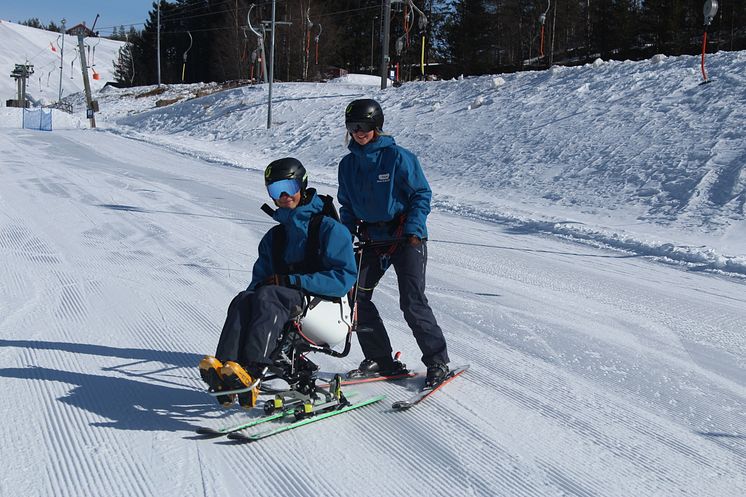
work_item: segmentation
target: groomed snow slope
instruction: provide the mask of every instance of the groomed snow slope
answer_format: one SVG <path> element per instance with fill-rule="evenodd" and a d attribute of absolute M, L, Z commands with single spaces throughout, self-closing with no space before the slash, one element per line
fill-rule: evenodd
<path fill-rule="evenodd" d="M 272 222 L 257 208 L 265 200 L 260 173 L 205 162 L 110 134 L 74 130 L 43 133 L 10 129 L 0 135 L 4 177 L 0 189 L 0 272 L 0 384 L 6 400 L 2 407 L 0 495 L 151 496 L 293 495 L 306 496 L 452 495 L 456 496 L 653 495 L 733 496 L 744 494 L 745 389 L 744 380 L 746 301 L 743 282 L 664 266 L 638 257 L 572 244 L 531 231 L 439 212 L 432 215 L 428 295 L 447 336 L 453 364 L 471 363 L 470 371 L 423 405 L 407 413 L 392 413 L 387 406 L 416 388 L 416 382 L 358 386 L 358 397 L 386 393 L 384 403 L 247 446 L 194 438 L 196 426 L 216 426 L 248 415 L 219 409 L 204 392 L 195 367 L 201 355 L 213 351 L 228 302 L 247 282 L 259 238 Z M 410 365 L 417 367 L 419 353 L 399 313 L 395 282 L 389 274 L 375 296 L 394 341 Z M 362 358 L 357 345 L 346 359 L 318 358 L 323 371 L 346 371 Z"/>

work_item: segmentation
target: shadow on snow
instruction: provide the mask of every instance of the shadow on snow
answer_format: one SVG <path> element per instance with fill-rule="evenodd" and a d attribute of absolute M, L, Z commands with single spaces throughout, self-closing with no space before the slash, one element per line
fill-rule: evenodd
<path fill-rule="evenodd" d="M 0 340 L 0 347 L 15 347 L 40 350 L 57 350 L 66 352 L 135 360 L 131 363 L 100 370 L 119 373 L 127 377 L 87 372 L 83 373 L 36 366 L 0 369 L 0 377 L 37 381 L 66 383 L 74 386 L 66 395 L 57 399 L 58 401 L 96 414 L 105 420 L 90 423 L 90 426 L 143 431 L 188 431 L 193 432 L 199 422 L 220 408 L 202 391 L 180 383 L 163 380 L 164 372 L 183 367 L 195 367 L 202 355 L 180 352 L 108 347 L 98 345 L 19 340 Z M 132 373 L 121 368 L 150 361 L 170 364 L 174 367 L 153 368 L 143 373 Z M 229 415 L 234 411 L 217 411 Z"/>

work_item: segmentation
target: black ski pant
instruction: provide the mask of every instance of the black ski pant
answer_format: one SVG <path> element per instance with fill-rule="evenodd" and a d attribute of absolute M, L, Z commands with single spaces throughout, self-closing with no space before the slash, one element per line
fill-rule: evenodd
<path fill-rule="evenodd" d="M 390 340 L 382 320 L 372 298 L 374 289 L 390 265 L 394 267 L 397 277 L 400 299 L 400 307 L 422 353 L 422 361 L 427 366 L 437 363 L 449 363 L 445 338 L 425 297 L 425 280 L 427 257 L 427 246 L 425 240 L 419 245 L 413 246 L 408 243 L 400 243 L 390 256 L 379 254 L 382 249 L 372 248 L 365 248 L 361 259 L 360 274 L 357 291 L 358 332 L 357 336 L 366 359 L 375 359 L 383 357 L 391 357 L 392 349 Z"/>
<path fill-rule="evenodd" d="M 246 368 L 269 365 L 273 362 L 270 357 L 276 346 L 286 323 L 301 312 L 304 301 L 303 293 L 299 290 L 275 285 L 266 285 L 258 288 L 254 291 L 247 290 L 238 294 L 230 304 L 215 355 L 221 362 L 234 361 Z"/>

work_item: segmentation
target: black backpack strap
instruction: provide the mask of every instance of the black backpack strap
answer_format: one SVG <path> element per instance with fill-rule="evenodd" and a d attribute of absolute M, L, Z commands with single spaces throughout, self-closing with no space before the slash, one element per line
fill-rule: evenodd
<path fill-rule="evenodd" d="M 332 218 L 337 221 L 340 221 L 340 217 L 334 204 L 333 197 L 329 195 L 317 194 L 317 196 L 321 199 L 323 203 L 322 214 Z"/>
<path fill-rule="evenodd" d="M 275 209 L 272 209 L 268 204 L 264 203 L 260 208 L 260 209 L 271 217 L 273 217 L 275 213 Z"/>
<path fill-rule="evenodd" d="M 321 261 L 320 232 L 324 217 L 329 217 L 339 222 L 339 216 L 331 196 L 317 194 L 324 204 L 321 212 L 312 215 L 309 222 L 304 260 L 294 264 L 287 264 L 284 259 L 286 244 L 286 235 L 283 225 L 278 225 L 272 228 L 272 256 L 276 274 L 309 274 L 321 270 Z"/>
<path fill-rule="evenodd" d="M 283 225 L 278 225 L 272 228 L 272 256 L 274 269 L 277 274 L 306 274 L 317 272 L 320 267 L 320 226 L 323 221 L 324 215 L 320 213 L 312 216 L 309 222 L 304 260 L 288 265 L 284 259 L 286 246 L 286 233 Z"/>
<path fill-rule="evenodd" d="M 324 216 L 323 212 L 312 216 L 309 222 L 308 235 L 306 246 L 305 259 L 306 267 L 308 273 L 315 272 L 316 268 L 320 267 L 320 227 L 323 221 Z"/>
<path fill-rule="evenodd" d="M 271 228 L 272 238 L 272 256 L 274 271 L 277 274 L 289 274 L 289 269 L 284 259 L 286 240 L 286 234 L 283 225 L 279 224 Z"/>

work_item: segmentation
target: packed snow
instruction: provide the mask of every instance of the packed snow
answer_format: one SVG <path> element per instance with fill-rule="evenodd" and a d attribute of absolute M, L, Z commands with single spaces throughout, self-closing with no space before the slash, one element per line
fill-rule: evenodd
<path fill-rule="evenodd" d="M 74 114 L 53 110 L 53 132 L 21 129 L 21 109 L 0 109 L 2 176 L 0 184 L 0 385 L 6 398 L 2 408 L 0 495 L 39 496 L 312 496 L 451 495 L 455 496 L 658 495 L 735 496 L 746 495 L 746 139 L 746 52 L 720 52 L 706 56 L 710 83 L 702 85 L 698 57 L 657 57 L 641 62 L 600 61 L 581 67 L 406 84 L 380 91 L 378 78 L 355 75 L 325 83 L 274 83 L 271 127 L 267 129 L 267 87 L 200 84 L 125 89 L 103 88 L 111 73 L 94 85 L 97 129 L 90 129 L 80 85 L 65 81 Z M 196 427 L 222 426 L 260 413 L 221 409 L 206 392 L 195 368 L 203 354 L 213 353 L 229 300 L 248 284 L 258 241 L 274 222 L 258 209 L 267 199 L 260 171 L 273 159 L 295 155 L 308 167 L 312 185 L 334 195 L 338 160 L 346 153 L 343 111 L 349 100 L 376 97 L 386 111 L 385 131 L 419 156 L 434 193 L 429 245 L 428 296 L 446 336 L 453 365 L 471 364 L 469 371 L 412 411 L 397 414 L 389 407 L 419 387 L 416 380 L 346 387 L 357 399 L 385 393 L 385 401 L 249 445 L 195 436 Z M 374 296 L 394 343 L 409 366 L 420 370 L 418 349 L 399 311 L 396 281 L 390 271 Z M 49 80 L 54 82 L 54 34 L 2 21 L 0 41 L 38 67 L 49 61 Z M 363 357 L 356 343 L 347 358 L 313 357 L 325 373 L 352 369 Z M 56 86 L 29 84 L 30 99 L 44 104 L 57 100 Z M 119 44 L 96 53 L 98 73 L 109 67 Z M 7 54 L 0 50 L 0 68 L 8 75 L 18 61 Z M 15 98 L 15 82 L 6 76 L 0 83 L 5 99 Z"/>

